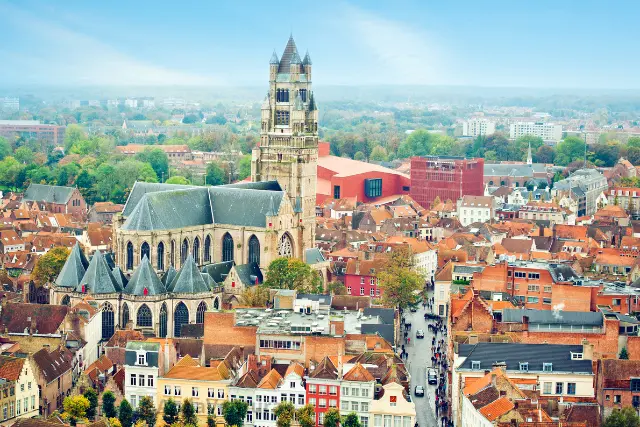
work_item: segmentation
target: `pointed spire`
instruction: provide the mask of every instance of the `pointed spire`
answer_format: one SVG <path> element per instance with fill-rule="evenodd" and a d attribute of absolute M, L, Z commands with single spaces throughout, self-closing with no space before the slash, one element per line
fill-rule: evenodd
<path fill-rule="evenodd" d="M 308 50 L 307 49 L 305 56 L 303 60 L 303 64 L 306 65 L 312 65 L 312 61 L 309 54 Z"/>
<path fill-rule="evenodd" d="M 184 264 L 181 269 L 172 282 L 170 286 L 171 292 L 178 293 L 197 293 L 208 292 L 210 289 L 203 278 L 198 268 L 192 255 L 190 253 L 186 259 Z"/>
<path fill-rule="evenodd" d="M 82 292 L 84 286 L 85 292 L 95 294 L 117 293 L 122 291 L 123 289 L 113 275 L 101 251 L 97 250 L 93 256 L 85 273 L 80 283 L 76 288 L 76 292 Z"/>
<path fill-rule="evenodd" d="M 56 286 L 75 288 L 79 285 L 81 280 L 85 273 L 89 263 L 85 256 L 80 248 L 78 243 L 76 243 L 73 248 L 58 276 L 55 281 Z"/>
<path fill-rule="evenodd" d="M 301 64 L 301 59 L 297 51 L 295 51 L 292 56 L 291 59 L 290 63 L 293 64 Z"/>
<path fill-rule="evenodd" d="M 172 264 L 171 266 L 170 264 L 169 268 L 162 278 L 161 280 L 169 292 L 171 292 L 171 289 L 169 289 L 170 285 L 173 281 L 178 272 L 177 271 Z"/>
<path fill-rule="evenodd" d="M 269 63 L 273 65 L 278 65 L 279 63 L 279 59 L 277 54 L 275 50 L 275 48 L 270 59 Z"/>
<path fill-rule="evenodd" d="M 531 144 L 529 141 L 528 150 L 527 159 L 527 163 L 528 165 L 532 165 L 532 155 Z"/>
<path fill-rule="evenodd" d="M 133 274 L 128 284 L 123 292 L 133 295 L 141 296 L 146 295 L 157 295 L 166 293 L 166 289 L 164 285 L 156 275 L 146 254 Z"/>
<path fill-rule="evenodd" d="M 297 56 L 299 62 L 299 57 L 295 43 L 292 36 L 290 36 L 282 56 L 279 64 L 278 73 L 290 73 L 290 64 L 291 66 L 293 55 Z"/>
<path fill-rule="evenodd" d="M 128 282 L 128 280 L 124 274 L 121 270 L 120 267 L 117 266 L 112 269 L 112 273 L 117 282 L 120 284 L 123 289 L 127 286 Z"/>

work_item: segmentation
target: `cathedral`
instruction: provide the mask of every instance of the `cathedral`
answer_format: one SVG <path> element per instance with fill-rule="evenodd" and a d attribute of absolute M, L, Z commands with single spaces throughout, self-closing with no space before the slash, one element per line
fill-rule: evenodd
<path fill-rule="evenodd" d="M 52 289 L 51 301 L 55 304 L 73 304 L 89 296 L 101 305 L 103 314 L 103 338 L 111 337 L 116 326 L 123 327 L 131 322 L 133 327 L 161 337 L 179 336 L 181 326 L 187 323 L 200 323 L 205 310 L 220 308 L 226 293 L 237 294 L 241 287 L 259 283 L 270 262 L 279 257 L 295 257 L 314 264 L 324 261 L 314 245 L 316 177 L 318 149 L 318 112 L 311 85 L 312 63 L 308 52 L 302 60 L 291 36 L 280 59 L 274 51 L 269 64 L 269 90 L 261 109 L 261 132 L 259 146 L 252 151 L 251 182 L 211 187 L 135 182 L 121 215 L 114 218 L 114 260 L 98 252 L 89 261 L 78 247 L 74 248 Z M 326 272 L 317 268 L 324 279 Z"/>

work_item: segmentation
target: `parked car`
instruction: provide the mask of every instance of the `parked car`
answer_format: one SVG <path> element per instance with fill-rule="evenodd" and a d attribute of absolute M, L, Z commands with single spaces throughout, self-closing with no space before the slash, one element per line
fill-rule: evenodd
<path fill-rule="evenodd" d="M 435 370 L 436 369 L 430 368 L 427 371 L 427 378 L 428 384 L 432 385 L 437 384 L 438 380 L 437 374 Z"/>
<path fill-rule="evenodd" d="M 416 397 L 423 397 L 425 392 L 423 386 L 417 385 L 416 387 L 415 385 L 414 395 L 415 393 Z"/>
<path fill-rule="evenodd" d="M 423 332 L 425 331 L 420 329 L 416 331 L 416 338 L 420 338 L 418 339 L 424 338 L 425 333 Z"/>
<path fill-rule="evenodd" d="M 410 309 L 410 311 L 415 313 L 416 311 L 417 313 L 417 307 L 413 306 L 411 306 Z"/>

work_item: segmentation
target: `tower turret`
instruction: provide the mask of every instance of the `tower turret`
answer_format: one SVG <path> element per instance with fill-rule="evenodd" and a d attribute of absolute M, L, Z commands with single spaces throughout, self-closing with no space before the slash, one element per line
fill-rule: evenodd
<path fill-rule="evenodd" d="M 278 56 L 275 50 L 274 48 L 274 50 L 269 63 L 270 65 L 270 81 L 275 81 L 278 70 L 280 60 L 279 62 Z"/>
<path fill-rule="evenodd" d="M 309 54 L 308 49 L 303 60 L 303 68 L 304 72 L 306 75 L 307 80 L 311 81 L 312 77 L 312 61 Z"/>

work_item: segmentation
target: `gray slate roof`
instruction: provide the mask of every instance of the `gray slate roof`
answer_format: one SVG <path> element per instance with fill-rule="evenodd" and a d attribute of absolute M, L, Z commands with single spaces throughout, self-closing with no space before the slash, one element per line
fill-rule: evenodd
<path fill-rule="evenodd" d="M 318 248 L 310 248 L 305 250 L 305 263 L 311 265 L 318 263 L 320 263 L 326 261 L 326 260 Z"/>
<path fill-rule="evenodd" d="M 114 277 L 102 253 L 98 249 L 93 256 L 90 262 L 86 272 L 82 279 L 80 284 L 76 288 L 77 293 L 82 291 L 82 286 L 85 285 L 87 293 L 97 294 L 108 293 L 117 293 L 122 291 L 123 289 L 116 279 Z"/>
<path fill-rule="evenodd" d="M 472 274 L 476 272 L 480 272 L 479 273 L 483 271 L 485 267 L 483 266 L 478 266 L 458 265 L 454 265 L 453 273 L 470 274 Z"/>
<path fill-rule="evenodd" d="M 216 223 L 243 226 L 266 227 L 267 223 L 266 216 L 271 216 L 276 215 L 280 208 L 284 195 L 284 191 L 268 191 L 249 189 L 230 188 L 223 186 L 209 188 L 213 218 Z"/>
<path fill-rule="evenodd" d="M 566 372 L 588 374 L 593 374 L 592 361 L 587 359 L 577 360 L 571 360 L 571 352 L 578 353 L 583 353 L 583 345 L 531 344 L 509 343 L 478 343 L 469 350 L 466 345 L 461 345 L 459 355 L 468 354 L 466 359 L 458 369 L 480 371 L 491 370 L 495 362 L 505 362 L 507 371 L 520 371 L 520 362 L 527 362 L 529 372 L 543 372 L 543 363 L 552 363 L 552 372 Z M 472 368 L 472 361 L 480 362 L 480 369 Z"/>
<path fill-rule="evenodd" d="M 58 276 L 55 281 L 56 285 L 62 287 L 76 288 L 80 283 L 85 273 L 89 263 L 84 254 L 80 248 L 78 243 L 76 243 L 73 248 Z"/>
<path fill-rule="evenodd" d="M 73 187 L 54 186 L 50 185 L 36 184 L 30 184 L 24 195 L 23 200 L 28 201 L 40 201 L 48 203 L 65 204 L 69 201 L 74 189 Z"/>
<path fill-rule="evenodd" d="M 296 46 L 292 36 L 290 36 L 282 56 L 279 64 L 278 73 L 290 73 L 290 67 L 292 60 L 294 57 L 294 55 L 297 56 L 299 61 L 299 58 Z"/>
<path fill-rule="evenodd" d="M 246 286 L 252 286 L 256 284 L 256 278 L 259 284 L 263 282 L 263 276 L 258 264 L 254 262 L 246 264 L 235 266 L 236 272 L 241 282 Z"/>
<path fill-rule="evenodd" d="M 212 278 L 214 282 L 218 283 L 222 283 L 226 278 L 234 264 L 234 261 L 228 261 L 224 262 L 219 262 L 207 265 L 208 266 L 203 267 L 202 271 L 208 274 Z"/>
<path fill-rule="evenodd" d="M 128 197 L 124 208 L 122 214 L 125 218 L 131 215 L 134 209 L 145 194 L 150 193 L 173 190 L 193 188 L 198 188 L 195 186 L 185 185 L 167 184 L 157 183 L 135 182 L 133 187 Z"/>
<path fill-rule="evenodd" d="M 128 280 L 124 274 L 121 270 L 120 267 L 117 266 L 112 269 L 112 273 L 117 282 L 120 284 L 123 289 L 127 286 L 128 282 Z"/>
<path fill-rule="evenodd" d="M 167 289 L 177 274 L 178 273 L 176 269 L 175 269 L 173 265 L 170 265 L 169 268 L 162 277 L 161 281 L 165 286 Z"/>
<path fill-rule="evenodd" d="M 205 281 L 196 264 L 191 254 L 189 254 L 183 266 L 169 286 L 167 288 L 168 292 L 181 293 L 201 293 L 210 291 L 210 288 Z"/>
<path fill-rule="evenodd" d="M 132 276 L 128 284 L 124 290 L 125 293 L 133 295 L 142 296 L 144 295 L 144 289 L 146 288 L 148 292 L 148 295 L 157 295 L 166 293 L 166 287 L 160 280 L 154 271 L 149 260 L 145 255 L 143 259 Z"/>
<path fill-rule="evenodd" d="M 504 309 L 502 313 L 502 322 L 509 322 L 522 323 L 524 315 L 529 317 L 529 324 L 542 324 L 582 326 L 599 327 L 603 326 L 603 315 L 599 312 L 589 312 L 561 311 L 556 314 L 553 310 L 519 309 Z"/>

